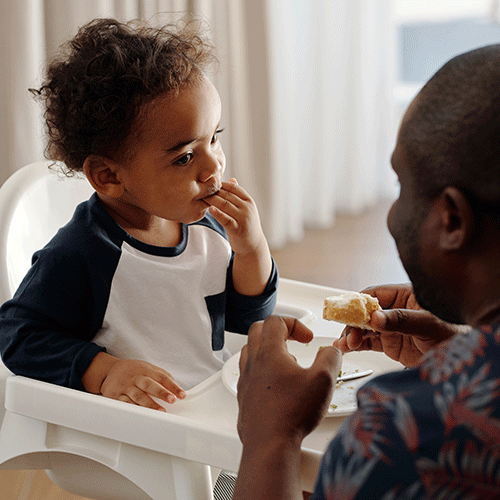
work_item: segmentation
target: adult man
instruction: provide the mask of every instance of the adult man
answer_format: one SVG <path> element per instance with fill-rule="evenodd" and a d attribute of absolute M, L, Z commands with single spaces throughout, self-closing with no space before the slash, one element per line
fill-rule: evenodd
<path fill-rule="evenodd" d="M 347 420 L 326 451 L 313 499 L 355 499 L 500 498 L 500 326 L 500 223 L 500 45 L 480 48 L 452 59 L 431 78 L 410 106 L 402 122 L 392 162 L 401 184 L 400 195 L 388 214 L 388 225 L 413 287 L 382 287 L 371 290 L 386 311 L 372 314 L 375 334 L 349 328 L 336 344 L 344 351 L 352 349 L 378 349 L 412 368 L 373 379 L 358 392 L 359 410 Z M 303 438 L 319 421 L 332 391 L 332 377 L 338 370 L 339 351 L 334 347 L 322 349 L 310 370 L 302 370 L 287 353 L 284 340 L 289 336 L 306 341 L 311 332 L 297 322 L 274 317 L 252 327 L 248 345 L 242 356 L 238 398 L 240 407 L 239 428 L 243 452 L 234 499 L 297 499 L 300 446 Z M 456 324 L 470 325 L 467 331 L 460 331 Z"/>

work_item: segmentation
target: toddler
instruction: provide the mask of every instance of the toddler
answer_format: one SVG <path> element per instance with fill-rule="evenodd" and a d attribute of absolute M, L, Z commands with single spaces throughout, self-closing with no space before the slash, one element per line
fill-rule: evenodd
<path fill-rule="evenodd" d="M 154 398 L 172 403 L 189 389 L 220 369 L 227 358 L 224 348 L 224 330 L 246 334 L 250 324 L 269 315 L 275 307 L 278 274 L 263 233 L 254 201 L 234 179 L 222 181 L 226 160 L 219 140 L 222 103 L 216 90 L 205 73 L 213 60 L 211 48 L 190 22 L 181 27 L 156 29 L 143 24 L 123 24 L 111 19 L 98 19 L 81 28 L 62 56 L 49 66 L 44 84 L 35 92 L 44 103 L 49 140 L 47 152 L 51 159 L 63 161 L 69 173 L 83 172 L 95 191 L 91 198 L 78 206 L 71 221 L 57 233 L 50 242 L 33 256 L 32 266 L 14 296 L 0 308 L 0 348 L 4 364 L 14 373 L 164 411 Z"/>

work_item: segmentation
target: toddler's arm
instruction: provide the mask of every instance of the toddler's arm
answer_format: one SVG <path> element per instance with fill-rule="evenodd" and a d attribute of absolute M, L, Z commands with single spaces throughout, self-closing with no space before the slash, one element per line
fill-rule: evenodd
<path fill-rule="evenodd" d="M 14 373 L 63 386 L 91 392 L 153 408 L 164 409 L 151 398 L 156 397 L 168 402 L 175 397 L 180 398 L 185 397 L 183 391 L 164 370 L 142 361 L 118 359 L 104 352 L 104 348 L 92 341 L 102 324 L 109 293 L 109 282 L 105 274 L 115 268 L 103 257 L 107 249 L 96 245 L 94 240 L 94 246 L 81 244 L 77 247 L 90 248 L 94 252 L 80 252 L 61 244 L 66 251 L 55 255 L 50 245 L 35 254 L 34 263 L 15 295 L 0 308 L 0 350 L 4 364 Z"/>
<path fill-rule="evenodd" d="M 223 183 L 220 191 L 206 200 L 210 205 L 210 212 L 217 221 L 223 226 L 227 233 L 229 242 L 234 252 L 233 271 L 233 284 L 236 291 L 241 294 L 251 296 L 261 295 L 265 289 L 270 277 L 272 269 L 272 261 L 267 242 L 261 227 L 258 211 L 255 203 L 248 193 L 239 185 L 234 178 L 229 181 Z"/>
<path fill-rule="evenodd" d="M 156 366 L 141 360 L 120 359 L 101 351 L 94 359 L 82 377 L 82 383 L 85 389 L 89 392 L 103 395 L 109 398 L 131 403 L 150 408 L 165 411 L 164 407 L 154 401 L 152 396 L 172 404 L 178 399 L 184 399 L 187 395 L 174 380 L 171 374 Z"/>

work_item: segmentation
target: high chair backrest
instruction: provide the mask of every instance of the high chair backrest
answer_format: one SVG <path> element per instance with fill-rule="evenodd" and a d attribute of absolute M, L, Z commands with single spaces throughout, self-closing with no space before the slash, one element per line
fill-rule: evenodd
<path fill-rule="evenodd" d="M 100 500 L 209 500 L 213 498 L 209 466 L 178 455 L 186 447 L 185 430 L 175 430 L 161 450 L 152 447 L 157 441 L 154 430 L 150 435 L 147 429 L 156 429 L 159 424 L 170 430 L 179 417 L 129 405 L 102 397 L 17 376 L 12 376 L 0 362 L 0 469 L 44 469 L 53 482 L 70 493 Z M 62 225 L 69 221 L 78 203 L 89 198 L 93 190 L 86 179 L 66 176 L 47 167 L 53 162 L 42 161 L 23 167 L 9 178 L 0 189 L 0 303 L 11 298 L 30 266 L 32 254 L 47 243 Z M 140 426 L 146 434 L 143 438 L 136 432 Z M 117 421 L 123 421 L 123 428 L 117 425 Z M 130 438 L 137 440 L 140 436 L 140 441 L 131 443 Z"/>
<path fill-rule="evenodd" d="M 0 188 L 0 304 L 11 298 L 30 266 L 33 253 L 44 246 L 61 227 L 69 221 L 77 204 L 89 198 L 93 191 L 92 187 L 84 177 L 67 177 L 61 171 L 59 162 L 41 161 L 23 167 L 12 175 Z"/>

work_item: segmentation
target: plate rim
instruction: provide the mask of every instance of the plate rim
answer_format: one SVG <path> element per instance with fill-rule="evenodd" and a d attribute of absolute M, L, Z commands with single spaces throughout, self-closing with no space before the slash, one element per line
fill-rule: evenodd
<path fill-rule="evenodd" d="M 241 350 L 231 356 L 224 364 L 221 370 L 221 377 L 223 384 L 228 391 L 235 396 L 237 396 L 237 391 L 233 387 L 233 383 L 229 380 L 231 371 L 234 370 L 234 366 L 235 364 L 239 371 L 239 361 L 241 354 Z M 331 409 L 329 408 L 324 417 L 344 417 L 353 414 L 357 409 L 357 403 L 354 403 L 354 405 L 341 410 Z M 319 336 L 315 336 L 313 340 L 326 341 L 333 342 L 334 338 L 333 337 Z M 358 380 L 358 384 L 362 381 L 367 381 L 374 377 L 374 372 L 370 375 Z M 234 381 L 234 375 L 230 378 Z M 353 383 L 356 381 L 343 382 L 347 383 L 351 382 Z M 356 388 L 356 394 L 359 387 Z M 238 377 L 239 379 L 239 372 Z"/>

